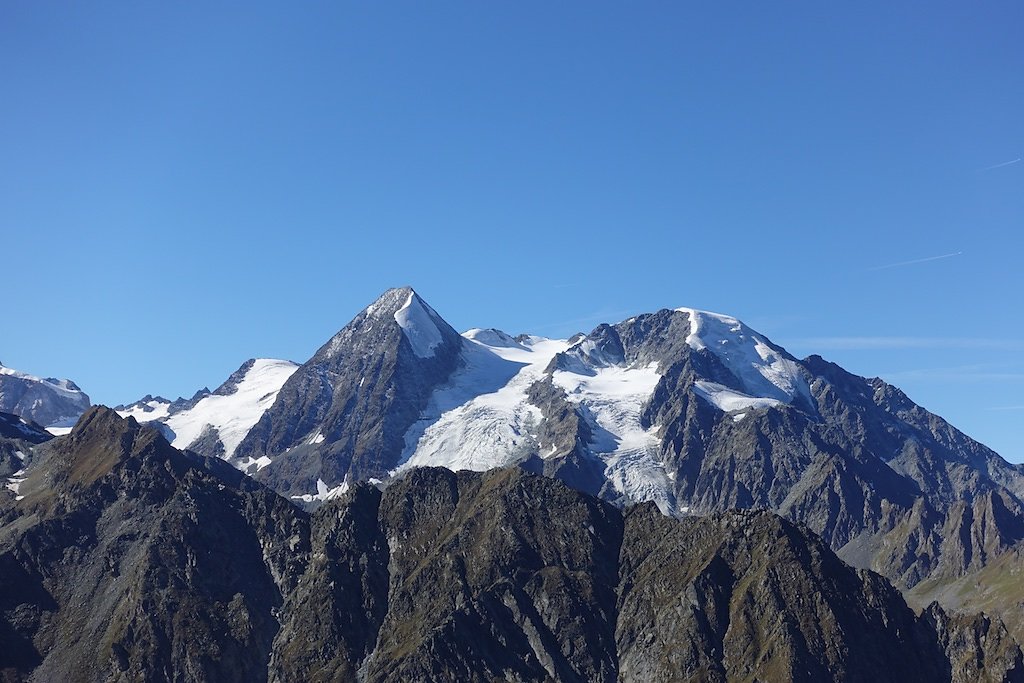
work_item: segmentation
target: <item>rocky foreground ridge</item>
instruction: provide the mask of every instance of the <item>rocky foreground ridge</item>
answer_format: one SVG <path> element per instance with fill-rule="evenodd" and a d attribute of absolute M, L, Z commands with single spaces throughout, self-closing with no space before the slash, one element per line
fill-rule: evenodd
<path fill-rule="evenodd" d="M 33 448 L 18 492 L 0 491 L 0 678 L 9 681 L 248 681 L 407 680 L 512 681 L 841 680 L 853 681 L 1023 680 L 1021 650 L 997 619 L 948 615 L 935 605 L 916 616 L 896 589 L 879 575 L 847 566 L 809 529 L 767 512 L 728 512 L 676 520 L 647 503 L 622 510 L 562 484 L 513 467 L 478 473 L 415 469 L 383 489 L 358 484 L 313 512 L 304 511 L 220 460 L 177 451 L 159 433 L 104 408 L 90 408 L 70 434 Z"/>

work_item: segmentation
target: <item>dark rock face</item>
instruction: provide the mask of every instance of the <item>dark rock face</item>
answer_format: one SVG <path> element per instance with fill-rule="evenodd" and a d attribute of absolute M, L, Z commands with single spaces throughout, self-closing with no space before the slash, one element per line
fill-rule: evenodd
<path fill-rule="evenodd" d="M 350 322 L 287 380 L 273 405 L 247 435 L 235 453 L 238 458 L 270 456 L 274 463 L 259 472 L 260 479 L 282 494 L 295 495 L 316 491 L 318 478 L 333 486 L 347 479 L 383 478 L 396 465 L 404 446 L 403 436 L 420 414 L 434 388 L 446 382 L 459 363 L 463 339 L 409 288 L 388 290 L 379 299 Z M 438 341 L 428 356 L 420 356 L 394 315 L 410 304 L 423 310 L 422 325 L 434 327 Z"/>
<path fill-rule="evenodd" d="M 702 515 L 735 508 L 767 509 L 810 527 L 851 563 L 883 573 L 905 588 L 938 576 L 962 576 L 1021 543 L 1024 536 L 1024 468 L 1011 464 L 908 399 L 902 392 L 880 380 L 857 377 L 815 355 L 801 362 L 761 337 L 760 344 L 794 366 L 808 389 L 773 405 L 726 412 L 708 402 L 695 388 L 698 382 L 712 382 L 737 391 L 747 391 L 744 378 L 723 362 L 724 355 L 686 342 L 692 331 L 688 313 L 665 310 L 613 325 L 601 325 L 552 362 L 551 370 L 572 368 L 579 372 L 610 365 L 635 367 L 657 362 L 661 378 L 642 414 L 643 427 L 660 426 L 661 458 L 672 482 L 675 508 Z M 564 474 L 560 478 L 582 490 L 592 490 L 593 483 L 584 476 L 578 480 Z M 584 423 L 580 451 L 586 452 Z M 605 488 L 601 494 L 616 502 L 614 495 Z"/>
<path fill-rule="evenodd" d="M 9 369 L 0 364 L 0 411 L 20 416 L 44 426 L 71 424 L 91 405 L 89 398 L 73 381 L 36 377 Z"/>
<path fill-rule="evenodd" d="M 0 529 L 0 581 L 2 596 L 0 667 L 11 681 L 32 675 L 34 680 L 258 680 L 265 677 L 267 658 L 277 625 L 271 613 L 281 603 L 281 591 L 305 532 L 293 507 L 222 464 L 178 453 L 156 432 L 99 407 L 89 410 L 70 435 L 39 448 L 24 488 L 25 499 L 4 510 L 5 525 Z"/>
<path fill-rule="evenodd" d="M 0 500 L 0 670 L 4 680 L 472 681 L 879 680 L 1021 680 L 1021 651 L 996 620 L 947 616 L 936 605 L 917 618 L 884 578 L 846 566 L 809 531 L 766 512 L 731 513 L 674 521 L 647 504 L 625 512 L 552 480 L 511 468 L 482 474 L 416 469 L 383 491 L 360 485 L 309 515 L 220 461 L 175 451 L 157 432 L 101 408 L 87 412 L 71 435 L 37 447 L 20 502 Z"/>
<path fill-rule="evenodd" d="M 10 413 L 0 412 L 0 439 L 20 440 L 35 445 L 49 440 L 52 436 L 40 425 L 28 419 Z"/>
<path fill-rule="evenodd" d="M 53 437 L 41 426 L 31 421 L 16 415 L 0 412 L 0 478 L 9 479 L 19 474 L 25 467 L 30 457 L 34 446 L 49 440 Z"/>
<path fill-rule="evenodd" d="M 275 639 L 269 669 L 269 679 L 284 681 L 322 681 L 355 680 L 359 673 L 359 667 L 373 652 L 388 608 L 389 548 L 387 539 L 378 522 L 381 492 L 371 487 L 357 487 L 345 503 L 325 506 L 310 518 L 310 550 L 307 561 L 294 589 L 287 594 L 281 613 L 280 629 Z"/>
<path fill-rule="evenodd" d="M 520 464 L 525 470 L 563 481 L 577 490 L 594 495 L 599 495 L 606 484 L 603 463 L 591 456 L 586 447 L 592 436 L 591 426 L 578 407 L 568 401 L 564 390 L 554 385 L 549 376 L 529 386 L 527 395 L 531 403 L 539 408 L 543 418 L 537 431 L 537 441 L 551 450 L 543 457 L 535 453 Z"/>
<path fill-rule="evenodd" d="M 627 512 L 620 574 L 624 577 L 618 631 L 620 677 L 624 680 L 848 680 L 853 681 L 980 680 L 979 675 L 995 670 L 992 681 L 1020 675 L 1017 648 L 1000 625 L 991 643 L 971 638 L 972 625 L 958 623 L 955 628 L 937 605 L 929 609 L 936 616 L 918 620 L 895 589 L 878 575 L 846 566 L 817 538 L 769 513 L 738 512 L 676 523 L 667 521 L 649 504 Z M 961 667 L 956 649 L 966 641 L 984 645 L 970 650 L 978 670 Z M 936 627 L 934 619 L 947 620 Z"/>
<path fill-rule="evenodd" d="M 385 491 L 379 519 L 391 545 L 389 611 L 367 670 L 373 680 L 423 680 L 435 677 L 445 680 L 614 680 L 616 675 L 614 635 L 616 569 L 622 517 L 612 508 L 576 493 L 558 483 L 513 470 L 499 470 L 487 476 L 441 470 L 417 470 Z"/>

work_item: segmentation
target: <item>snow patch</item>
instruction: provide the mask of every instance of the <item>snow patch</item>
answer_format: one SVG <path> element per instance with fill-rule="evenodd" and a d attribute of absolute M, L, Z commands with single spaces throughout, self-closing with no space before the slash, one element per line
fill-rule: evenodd
<path fill-rule="evenodd" d="M 25 481 L 25 470 L 21 469 L 15 473 L 12 477 L 8 478 L 6 488 L 13 492 L 16 496 L 16 500 L 20 500 L 24 498 L 24 496 L 19 494 L 20 485 Z"/>
<path fill-rule="evenodd" d="M 249 457 L 242 459 L 235 463 L 235 467 L 244 472 L 249 472 L 250 469 L 254 467 L 257 472 L 268 466 L 272 463 L 272 459 L 267 456 L 262 456 L 258 458 L 253 458 Z"/>
<path fill-rule="evenodd" d="M 462 333 L 462 336 L 467 339 L 478 342 L 486 346 L 496 348 L 508 348 L 526 350 L 527 347 L 517 341 L 512 337 L 503 331 L 491 328 L 487 329 L 474 328 Z"/>
<path fill-rule="evenodd" d="M 739 392 L 717 383 L 702 380 L 694 383 L 694 391 L 700 396 L 719 409 L 725 412 L 752 409 L 759 409 L 783 404 L 775 398 L 756 397 Z M 734 417 L 734 421 L 739 421 L 742 417 L 738 419 Z"/>
<path fill-rule="evenodd" d="M 137 403 L 124 410 L 117 411 L 118 415 L 125 418 L 132 417 L 141 424 L 147 422 L 164 419 L 169 416 L 170 401 L 161 401 L 153 399 L 144 403 Z"/>
<path fill-rule="evenodd" d="M 434 356 L 434 348 L 441 344 L 443 340 L 441 333 L 424 304 L 414 292 L 410 292 L 409 296 L 402 308 L 395 312 L 394 318 L 402 329 L 414 352 L 418 357 L 426 358 Z"/>
<path fill-rule="evenodd" d="M 299 500 L 309 503 L 316 501 L 326 501 L 336 499 L 346 492 L 349 488 L 348 482 L 344 482 L 332 488 L 327 485 L 322 479 L 317 479 L 317 492 L 314 494 L 309 494 L 295 495 L 291 496 L 292 499 Z"/>

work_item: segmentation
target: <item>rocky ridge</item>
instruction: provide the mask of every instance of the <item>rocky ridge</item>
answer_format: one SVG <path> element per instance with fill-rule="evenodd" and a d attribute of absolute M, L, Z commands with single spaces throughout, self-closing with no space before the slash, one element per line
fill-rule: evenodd
<path fill-rule="evenodd" d="M 363 311 L 298 369 L 288 366 L 270 392 L 258 391 L 243 423 L 218 418 L 216 404 L 236 391 L 257 361 L 249 361 L 214 393 L 206 392 L 183 412 L 156 398 L 128 413 L 148 421 L 158 409 L 175 414 L 159 419 L 174 445 L 228 460 L 282 495 L 312 507 L 337 497 L 360 481 L 386 481 L 420 465 L 483 471 L 517 464 L 623 507 L 649 501 L 670 516 L 707 515 L 731 509 L 769 510 L 811 529 L 848 563 L 884 574 L 902 590 L 937 596 L 948 607 L 972 604 L 947 588 L 978 576 L 984 590 L 1002 577 L 989 566 L 1009 567 L 1024 547 L 1024 467 L 1010 464 L 881 380 L 856 376 L 817 356 L 799 359 L 732 317 L 689 309 L 663 310 L 604 325 L 564 341 L 476 328 L 460 336 L 409 287 L 390 290 Z M 1002 608 L 1011 612 L 1019 601 L 1011 600 Z"/>

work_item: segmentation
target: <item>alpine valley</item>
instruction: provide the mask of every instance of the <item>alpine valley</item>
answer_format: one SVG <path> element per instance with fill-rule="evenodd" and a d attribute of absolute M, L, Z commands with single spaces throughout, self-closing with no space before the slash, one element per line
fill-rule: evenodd
<path fill-rule="evenodd" d="M 563 340 L 477 328 L 459 334 L 411 288 L 387 290 L 304 362 L 249 359 L 218 388 L 172 401 L 154 395 L 111 409 L 97 406 L 70 380 L 43 379 L 0 366 L 0 541 L 0 679 L 7 681 L 328 681 L 527 681 L 1024 680 L 1024 466 L 1009 463 L 880 379 L 859 377 L 818 356 L 798 359 L 733 317 L 685 308 L 643 314 Z"/>

